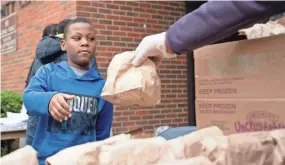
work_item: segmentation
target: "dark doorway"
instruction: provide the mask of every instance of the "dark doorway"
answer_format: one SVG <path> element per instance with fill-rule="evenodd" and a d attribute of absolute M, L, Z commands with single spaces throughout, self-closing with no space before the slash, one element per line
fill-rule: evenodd
<path fill-rule="evenodd" d="M 187 74 L 188 72 L 187 78 L 188 86 L 187 84 L 188 92 L 188 125 L 191 126 L 196 126 L 195 100 L 195 80 L 194 63 L 194 59 L 193 52 L 191 52 L 187 54 Z M 207 1 L 187 1 L 185 2 L 185 6 L 186 14 L 187 14 L 197 9 Z"/>

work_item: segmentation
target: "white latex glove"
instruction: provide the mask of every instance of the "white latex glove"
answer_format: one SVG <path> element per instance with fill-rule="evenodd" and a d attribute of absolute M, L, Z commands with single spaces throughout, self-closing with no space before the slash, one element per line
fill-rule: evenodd
<path fill-rule="evenodd" d="M 161 63 L 164 58 L 172 58 L 176 56 L 176 55 L 169 50 L 166 45 L 166 32 L 165 32 L 157 34 L 146 36 L 141 42 L 134 52 L 136 52 L 136 56 L 132 63 L 134 66 L 138 66 L 142 64 L 147 58 L 150 58 L 155 64 L 157 68 L 159 67 Z"/>

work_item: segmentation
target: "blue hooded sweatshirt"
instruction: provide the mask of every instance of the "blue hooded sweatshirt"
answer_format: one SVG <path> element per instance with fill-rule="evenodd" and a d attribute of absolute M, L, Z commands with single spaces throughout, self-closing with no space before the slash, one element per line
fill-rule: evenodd
<path fill-rule="evenodd" d="M 39 121 L 32 144 L 32 145 L 38 152 L 38 157 L 40 164 L 45 164 L 45 159 L 50 156 L 65 148 L 88 142 L 103 140 L 109 137 L 113 118 L 113 105 L 100 97 L 105 81 L 97 71 L 97 70 L 92 67 L 82 76 L 78 78 L 70 66 L 65 61 L 58 63 L 52 63 L 42 66 L 31 80 L 23 95 L 24 104 L 28 112 L 39 117 Z M 75 95 L 73 100 L 68 101 L 72 109 L 72 117 L 61 123 L 53 119 L 53 118 L 49 113 L 49 103 L 52 97 L 58 93 L 63 93 Z"/>
<path fill-rule="evenodd" d="M 44 65 L 50 63 L 54 62 L 55 63 L 59 63 L 63 61 L 67 61 L 67 56 L 65 51 L 62 51 L 60 43 L 63 37 L 63 34 L 59 34 L 56 36 L 47 36 L 42 38 L 39 42 L 36 49 L 36 55 L 32 64 L 29 71 L 25 87 L 28 85 L 31 80 L 31 79 L 36 73 L 39 68 Z M 29 117 L 27 125 L 26 142 L 30 146 L 32 142 L 35 135 L 34 135 L 38 124 L 39 118 L 39 116 L 31 115 L 33 114 L 28 113 Z M 96 57 L 92 56 L 89 66 L 90 67 L 97 67 L 95 62 L 95 58 Z"/>

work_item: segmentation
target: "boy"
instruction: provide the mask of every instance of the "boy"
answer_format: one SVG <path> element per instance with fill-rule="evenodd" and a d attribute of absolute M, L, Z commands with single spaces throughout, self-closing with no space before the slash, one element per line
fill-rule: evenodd
<path fill-rule="evenodd" d="M 62 50 L 67 52 L 68 61 L 59 63 L 51 63 L 41 67 L 29 84 L 24 93 L 23 100 L 28 112 L 32 114 L 40 116 L 39 122 L 32 145 L 38 152 L 38 157 L 40 164 L 44 164 L 47 157 L 56 153 L 62 149 L 87 142 L 105 139 L 109 137 L 112 123 L 113 113 L 113 105 L 107 102 L 100 97 L 101 91 L 104 85 L 105 81 L 94 67 L 89 67 L 90 58 L 94 55 L 96 46 L 95 39 L 95 32 L 90 22 L 83 18 L 76 18 L 67 25 L 64 32 L 64 38 L 61 42 L 61 46 Z"/>

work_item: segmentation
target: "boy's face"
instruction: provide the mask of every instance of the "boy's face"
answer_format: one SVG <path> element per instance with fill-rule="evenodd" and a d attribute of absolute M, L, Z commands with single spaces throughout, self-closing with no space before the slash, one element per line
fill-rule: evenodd
<path fill-rule="evenodd" d="M 62 50 L 66 50 L 68 55 L 68 62 L 71 66 L 76 68 L 79 69 L 84 69 L 84 70 L 88 69 L 89 65 L 90 58 L 94 55 L 96 47 L 95 36 L 95 32 L 93 28 L 90 24 L 86 23 L 75 23 L 70 25 L 68 31 L 67 35 L 64 40 L 62 40 L 61 44 Z"/>

